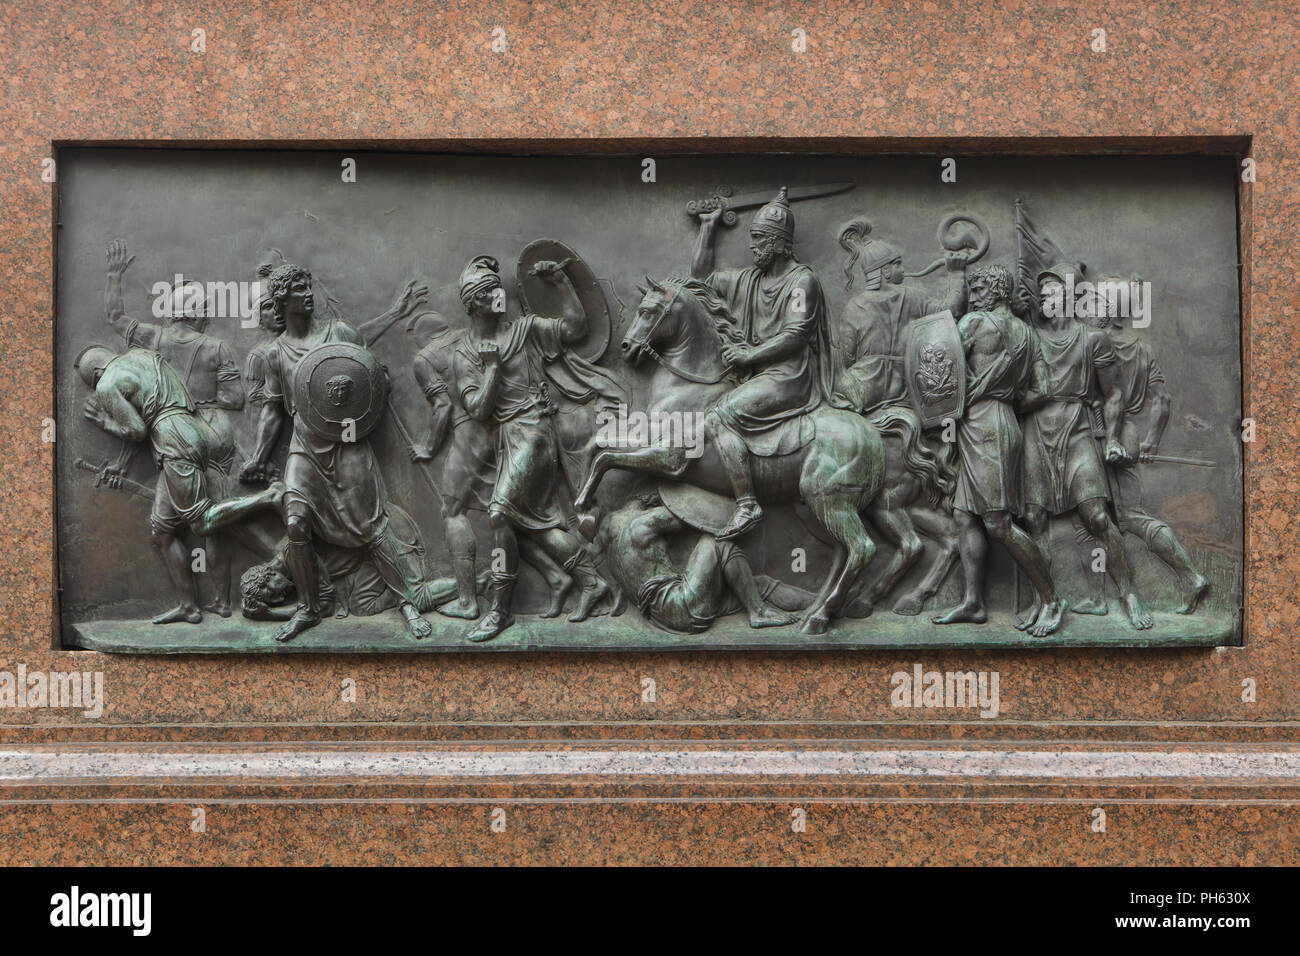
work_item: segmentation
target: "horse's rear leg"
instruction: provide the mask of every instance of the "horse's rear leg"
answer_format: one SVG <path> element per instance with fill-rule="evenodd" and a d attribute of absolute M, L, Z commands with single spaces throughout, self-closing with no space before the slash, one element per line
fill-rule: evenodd
<path fill-rule="evenodd" d="M 868 511 L 871 522 L 896 549 L 880 577 L 868 592 L 867 599 L 874 606 L 893 590 L 902 578 L 923 555 L 924 545 L 906 510 L 895 505 L 890 494 L 877 497 Z"/>
<path fill-rule="evenodd" d="M 959 558 L 959 542 L 953 515 L 934 508 L 915 505 L 908 509 L 914 526 L 923 534 L 936 543 L 938 550 L 923 580 L 894 606 L 895 613 L 912 615 L 920 612 L 927 601 L 934 597 Z"/>
<path fill-rule="evenodd" d="M 807 503 L 820 522 L 839 543 L 831 571 L 821 591 L 808 610 L 802 630 L 807 634 L 820 634 L 825 632 L 832 617 L 837 616 L 844 604 L 852 586 L 865 566 L 875 554 L 876 546 L 870 537 L 858 513 L 859 495 L 839 493 L 815 497 Z"/>

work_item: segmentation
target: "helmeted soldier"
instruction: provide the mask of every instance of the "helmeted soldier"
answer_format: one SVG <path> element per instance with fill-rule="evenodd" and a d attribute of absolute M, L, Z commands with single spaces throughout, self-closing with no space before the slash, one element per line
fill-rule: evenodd
<path fill-rule="evenodd" d="M 848 278 L 847 288 L 852 288 L 855 270 L 863 276 L 866 288 L 847 303 L 836 326 L 835 345 L 845 365 L 836 380 L 836 404 L 867 415 L 887 405 L 906 406 L 908 402 L 904 363 L 909 323 L 918 318 L 947 310 L 959 319 L 965 304 L 964 272 L 968 256 L 949 252 L 946 263 L 953 276 L 952 290 L 946 300 L 938 299 L 905 282 L 901 250 L 886 241 L 869 239 L 870 224 L 860 217 L 841 226 L 838 237 L 840 245 L 851 253 L 845 267 Z"/>
<path fill-rule="evenodd" d="M 475 643 L 492 639 L 513 623 L 512 604 L 519 563 L 518 533 L 532 535 L 551 558 L 581 582 L 580 601 L 568 620 L 584 621 L 609 590 L 580 541 L 569 527 L 573 508 L 566 501 L 559 442 L 552 418 L 558 409 L 544 366 L 547 361 L 565 361 L 572 376 L 593 379 L 601 372 L 568 360 L 568 347 L 582 340 L 587 332 L 586 317 L 571 295 L 564 316 L 552 318 L 528 314 L 507 321 L 507 302 L 496 259 L 483 255 L 472 258 L 459 277 L 459 293 L 472 324 L 454 348 L 451 372 L 462 408 L 476 421 L 495 426 L 497 435 L 496 473 L 488 511 L 494 542 L 503 557 L 503 566 L 493 569 L 490 580 L 491 609 L 466 636 Z M 569 283 L 560 263 L 541 261 L 535 267 L 538 275 L 552 282 Z M 593 397 L 601 391 L 599 383 L 591 380 L 589 391 Z"/>
<path fill-rule="evenodd" d="M 413 374 L 429 407 L 428 428 L 409 450 L 413 462 L 429 462 L 442 451 L 440 490 L 445 534 L 456 584 L 456 596 L 435 608 L 440 614 L 476 620 L 479 616 L 475 533 L 470 520 L 471 512 L 488 513 L 495 479 L 498 435 L 494 422 L 473 420 L 461 405 L 452 365 L 453 352 L 467 330 L 448 328 L 437 313 L 426 313 L 413 319 L 406 329 L 424 343 L 413 360 Z M 519 540 L 521 559 L 539 572 L 547 583 L 551 601 L 541 617 L 558 617 L 574 581 L 529 535 Z"/>
<path fill-rule="evenodd" d="M 739 339 L 723 346 L 723 358 L 746 379 L 709 409 L 705 419 L 706 437 L 715 444 L 737 499 L 736 512 L 718 537 L 724 541 L 749 531 L 763 516 L 753 490 L 749 455 L 764 457 L 793 453 L 813 438 L 806 415 L 831 396 L 833 371 L 827 309 L 816 272 L 795 258 L 793 244 L 795 226 L 785 186 L 774 200 L 758 210 L 749 230 L 753 267 L 713 270 L 716 223 L 725 211 L 722 207 L 700 215 L 700 229 L 692 265 L 692 276 L 706 281 L 726 302 L 739 331 Z"/>

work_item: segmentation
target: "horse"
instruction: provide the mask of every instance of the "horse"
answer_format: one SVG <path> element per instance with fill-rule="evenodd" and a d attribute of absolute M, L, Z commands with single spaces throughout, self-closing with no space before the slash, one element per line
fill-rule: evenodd
<path fill-rule="evenodd" d="M 854 582 L 877 550 L 859 514 L 881 490 L 886 467 L 883 439 L 876 428 L 859 415 L 823 404 L 809 413 L 814 436 L 803 447 L 787 455 L 753 458 L 752 467 L 756 497 L 767 502 L 804 502 L 834 544 L 832 566 L 823 585 L 804 614 L 803 634 L 822 634 L 844 607 Z M 642 299 L 620 346 L 625 361 L 634 367 L 648 357 L 657 363 L 650 382 L 649 416 L 694 415 L 704 412 L 737 383 L 734 374 L 722 358 L 723 335 L 732 342 L 740 337 L 725 303 L 709 285 L 697 279 L 672 276 L 660 282 L 647 277 Z M 603 448 L 594 457 L 574 504 L 581 513 L 589 510 L 602 477 L 611 469 L 682 481 L 730 497 L 733 491 L 716 450 L 707 442 L 698 457 L 689 457 L 686 448 L 660 444 L 630 449 Z"/>

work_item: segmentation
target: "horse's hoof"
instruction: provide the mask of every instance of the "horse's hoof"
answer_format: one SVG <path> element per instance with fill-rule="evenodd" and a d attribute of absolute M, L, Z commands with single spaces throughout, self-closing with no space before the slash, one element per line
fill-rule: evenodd
<path fill-rule="evenodd" d="M 594 515 L 587 513 L 583 513 L 577 516 L 577 527 L 579 531 L 588 541 L 595 541 L 598 522 Z"/>
<path fill-rule="evenodd" d="M 829 618 L 821 615 L 814 615 L 806 619 L 801 631 L 802 633 L 810 635 L 820 635 L 825 633 L 829 625 Z"/>

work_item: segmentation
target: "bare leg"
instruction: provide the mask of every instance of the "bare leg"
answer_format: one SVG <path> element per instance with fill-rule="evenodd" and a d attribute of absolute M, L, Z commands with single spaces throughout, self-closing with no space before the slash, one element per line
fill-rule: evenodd
<path fill-rule="evenodd" d="M 937 594 L 944 581 L 960 557 L 959 539 L 953 515 L 928 506 L 914 504 L 908 508 L 913 526 L 936 544 L 938 550 L 925 577 L 913 590 L 898 601 L 893 608 L 895 614 L 906 615 L 919 614 L 925 603 Z"/>
<path fill-rule="evenodd" d="M 1108 514 L 1104 500 L 1096 498 L 1081 502 L 1078 508 L 1079 514 L 1093 536 L 1101 540 L 1105 553 L 1107 570 L 1117 587 L 1131 624 L 1135 629 L 1144 630 L 1153 627 L 1153 619 L 1142 605 L 1133 589 L 1131 574 L 1125 553 L 1122 535 Z"/>
<path fill-rule="evenodd" d="M 1017 617 L 1014 626 L 1019 630 L 1028 630 L 1034 625 L 1043 608 L 1042 594 L 1035 585 L 1028 609 L 1022 610 L 1022 591 L 1025 573 L 1017 560 L 1016 575 L 1016 592 L 1015 596 Z M 1031 506 L 1026 516 L 1027 534 L 1035 541 L 1042 540 L 1048 529 L 1049 517 L 1044 509 Z M 1045 553 L 1043 557 L 1050 574 L 1050 559 Z"/>
<path fill-rule="evenodd" d="M 1167 565 L 1177 576 L 1183 592 L 1183 603 L 1175 611 L 1181 614 L 1193 614 L 1208 591 L 1210 586 L 1208 580 L 1194 567 L 1189 556 L 1168 525 L 1162 522 L 1150 537 L 1149 549 Z"/>
<path fill-rule="evenodd" d="M 1027 631 L 1032 635 L 1038 637 L 1048 636 L 1059 628 L 1065 609 L 1065 603 L 1058 594 L 1052 581 L 1047 559 L 1033 538 L 1013 522 L 1005 511 L 986 517 L 986 525 L 990 531 L 1008 550 L 1016 562 L 1025 572 L 1036 591 L 1042 606 L 1040 612 Z"/>
<path fill-rule="evenodd" d="M 571 622 L 580 622 L 591 616 L 600 600 L 611 593 L 610 588 L 597 571 L 591 558 L 575 535 L 565 529 L 555 528 L 541 533 L 538 537 L 539 542 L 555 561 L 562 563 L 564 570 L 579 579 L 581 586 L 577 606 L 567 619 Z"/>
<path fill-rule="evenodd" d="M 201 621 L 202 615 L 198 605 L 196 585 L 190 566 L 190 557 L 184 545 L 173 532 L 154 530 L 152 537 L 153 544 L 161 559 L 178 600 L 178 606 L 152 619 L 154 624 L 165 624 L 182 622 L 196 624 Z"/>
<path fill-rule="evenodd" d="M 565 601 L 573 586 L 574 581 L 550 555 L 529 536 L 524 536 L 519 542 L 520 555 L 522 560 L 537 570 L 546 582 L 550 593 L 550 605 L 539 615 L 544 618 L 555 618 L 562 612 Z"/>
<path fill-rule="evenodd" d="M 220 533 L 208 536 L 205 542 L 209 575 L 209 581 L 213 594 L 212 598 L 204 608 L 224 618 L 230 617 L 232 613 L 230 597 L 231 581 L 231 557 L 229 545 L 224 534 Z"/>
<path fill-rule="evenodd" d="M 1071 608 L 1072 613 L 1094 615 L 1104 615 L 1109 612 L 1105 594 L 1105 573 L 1096 571 L 1094 552 L 1098 544 L 1076 512 L 1072 517 L 1074 528 L 1074 535 L 1083 572 L 1089 588 L 1090 594 L 1088 598 L 1074 603 Z"/>
<path fill-rule="evenodd" d="M 965 590 L 962 602 L 941 615 L 931 617 L 934 624 L 970 623 L 986 623 L 987 613 L 983 600 L 983 583 L 984 565 L 987 553 L 987 541 L 978 517 L 968 512 L 957 510 L 954 515 L 958 535 L 960 556 L 965 579 Z"/>

